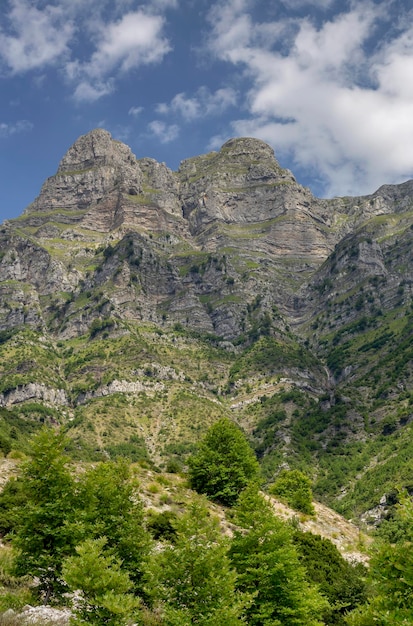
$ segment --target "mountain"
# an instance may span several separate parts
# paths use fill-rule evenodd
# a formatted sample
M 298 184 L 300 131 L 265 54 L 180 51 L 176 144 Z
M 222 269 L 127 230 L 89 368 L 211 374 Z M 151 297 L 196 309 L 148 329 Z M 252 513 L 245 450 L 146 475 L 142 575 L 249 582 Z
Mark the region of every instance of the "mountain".
M 413 488 L 412 448 L 413 320 L 412 292 L 413 180 L 400 185 L 385 185 L 369 196 L 317 199 L 277 162 L 272 149 L 259 139 L 232 138 L 217 151 L 183 161 L 176 173 L 150 158 L 137 159 L 128 147 L 100 128 L 78 139 L 62 159 L 55 175 L 45 182 L 37 199 L 16 219 L 3 222 L 0 233 L 0 449 L 24 449 L 27 434 L 45 420 L 63 423 L 73 439 L 73 454 L 81 458 L 124 455 L 150 465 L 179 468 L 206 428 L 222 415 L 231 415 L 249 434 L 269 482 L 281 466 L 300 467 L 313 475 L 316 496 L 351 517 L 370 510 L 377 518 L 396 497 L 396 487 Z

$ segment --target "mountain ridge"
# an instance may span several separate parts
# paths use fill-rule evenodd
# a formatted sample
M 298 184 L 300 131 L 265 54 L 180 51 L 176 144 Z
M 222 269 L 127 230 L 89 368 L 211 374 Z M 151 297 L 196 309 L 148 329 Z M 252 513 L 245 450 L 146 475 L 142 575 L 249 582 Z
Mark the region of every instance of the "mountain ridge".
M 171 459 L 181 462 L 206 427 L 221 415 L 229 415 L 247 429 L 269 478 L 285 461 L 309 469 L 318 483 L 320 493 L 329 503 L 361 510 L 357 476 L 363 468 L 368 476 L 369 454 L 380 455 L 380 436 L 383 450 L 399 437 L 407 450 L 411 422 L 410 405 L 413 370 L 409 344 L 412 310 L 413 181 L 383 186 L 367 197 L 317 199 L 278 163 L 271 148 L 259 139 L 237 138 L 227 141 L 219 151 L 186 159 L 176 173 L 150 158 L 137 159 L 128 146 L 113 139 L 106 130 L 97 129 L 78 139 L 62 159 L 55 174 L 45 182 L 39 195 L 20 217 L 5 222 L 0 229 L 0 400 L 5 438 L 10 438 L 12 420 L 62 420 L 80 445 L 97 453 L 127 443 L 159 465 Z M 373 507 L 391 489 L 389 476 L 368 495 Z M 398 460 L 403 486 L 413 485 L 413 474 L 405 457 Z M 345 467 L 345 454 L 354 457 L 354 468 Z M 119 419 L 108 417 L 117 403 Z M 332 473 L 326 459 L 338 467 Z M 386 467 L 385 457 L 376 465 Z

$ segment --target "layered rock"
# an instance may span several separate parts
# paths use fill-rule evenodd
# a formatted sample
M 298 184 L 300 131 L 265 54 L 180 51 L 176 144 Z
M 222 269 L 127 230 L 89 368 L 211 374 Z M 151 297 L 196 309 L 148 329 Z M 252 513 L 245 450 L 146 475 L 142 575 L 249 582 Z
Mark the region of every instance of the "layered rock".
M 338 292 L 352 292 L 355 281 L 384 276 L 390 304 L 399 286 L 392 258 L 393 232 L 408 231 L 413 194 L 413 183 L 382 187 L 372 196 L 319 200 L 297 182 L 291 172 L 280 166 L 271 147 L 260 140 L 251 138 L 231 139 L 218 151 L 183 161 L 177 173 L 149 158 L 137 159 L 126 145 L 113 139 L 106 130 L 97 129 L 78 139 L 63 158 L 55 175 L 44 183 L 40 195 L 20 218 L 3 229 L 0 280 L 8 307 L 0 307 L 0 329 L 28 323 L 34 326 L 50 326 L 50 315 L 66 319 L 59 331 L 66 337 L 85 332 L 95 317 L 113 311 L 121 317 L 171 325 L 178 322 L 204 332 L 214 333 L 231 340 L 255 325 L 266 312 L 283 328 L 290 322 L 297 328 L 315 317 L 334 295 L 329 284 Z M 97 311 L 79 304 L 83 289 L 103 300 Z M 70 293 L 70 299 L 51 299 L 56 293 Z M 56 321 L 52 323 L 54 332 L 60 329 Z M 410 282 L 407 269 L 402 280 Z

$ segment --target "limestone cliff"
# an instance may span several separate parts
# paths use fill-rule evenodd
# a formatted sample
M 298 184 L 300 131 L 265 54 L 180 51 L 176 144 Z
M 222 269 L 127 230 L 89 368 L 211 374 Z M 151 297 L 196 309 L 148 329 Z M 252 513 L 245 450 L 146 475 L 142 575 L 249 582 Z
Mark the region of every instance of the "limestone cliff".
M 76 304 L 83 291 L 100 290 L 116 314 L 133 319 L 184 325 L 232 339 L 251 328 L 262 314 L 277 315 L 277 323 L 282 328 L 291 323 L 297 328 L 319 313 L 329 295 L 317 288 L 329 272 L 326 260 L 335 258 L 336 288 L 352 290 L 344 279 L 349 267 L 345 243 L 360 236 L 360 229 L 381 229 L 385 238 L 391 224 L 377 221 L 380 216 L 397 214 L 396 222 L 403 225 L 412 202 L 413 182 L 398 186 L 385 186 L 368 198 L 317 199 L 277 162 L 272 149 L 260 140 L 249 138 L 230 139 L 219 151 L 183 161 L 177 173 L 149 158 L 137 159 L 126 145 L 113 139 L 106 130 L 97 129 L 78 139 L 63 157 L 56 174 L 45 182 L 38 197 L 17 220 L 8 221 L 1 234 L 2 252 L 0 267 L 1 288 L 7 305 L 0 310 L 0 328 L 8 328 L 20 323 L 50 326 L 50 309 L 62 308 L 66 317 L 63 331 L 55 322 L 50 327 L 55 333 L 75 334 L 84 332 L 95 316 Z M 383 244 L 376 239 L 363 239 L 357 246 L 358 269 L 362 275 L 387 275 Z M 260 301 L 259 312 L 250 313 L 257 296 Z M 43 297 L 54 294 L 53 303 Z

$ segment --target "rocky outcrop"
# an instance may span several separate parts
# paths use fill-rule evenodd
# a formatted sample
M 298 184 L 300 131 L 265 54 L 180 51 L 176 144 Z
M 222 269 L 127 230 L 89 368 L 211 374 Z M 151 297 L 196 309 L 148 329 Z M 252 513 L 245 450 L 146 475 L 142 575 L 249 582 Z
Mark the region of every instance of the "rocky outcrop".
M 66 393 L 63 389 L 58 389 L 50 388 L 43 384 L 33 383 L 28 383 L 30 384 L 20 386 L 4 393 L 0 393 L 0 406 L 10 407 L 10 406 L 31 400 L 38 400 L 43 402 L 48 405 L 55 406 L 68 406 L 68 399 Z

